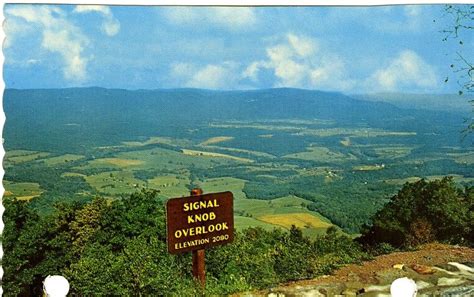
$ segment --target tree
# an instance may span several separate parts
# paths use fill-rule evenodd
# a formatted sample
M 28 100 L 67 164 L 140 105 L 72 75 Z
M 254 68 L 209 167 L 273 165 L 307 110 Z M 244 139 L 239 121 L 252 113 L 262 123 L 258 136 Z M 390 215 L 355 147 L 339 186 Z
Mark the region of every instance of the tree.
M 472 55 L 472 48 L 466 52 L 464 51 L 465 41 L 466 38 L 472 38 L 472 34 L 471 30 L 474 29 L 474 5 L 446 5 L 445 9 L 446 15 L 449 19 L 450 26 L 442 31 L 445 35 L 442 41 L 455 40 L 458 42 L 459 48 L 456 52 L 456 61 L 450 65 L 453 70 L 460 88 L 459 93 L 461 95 L 465 93 L 474 93 L 474 64 L 471 60 L 474 58 Z M 474 132 L 474 118 L 470 117 L 472 118 L 467 120 L 466 134 Z M 474 109 L 474 100 L 469 101 Z M 471 42 L 469 39 L 468 46 L 471 46 Z M 446 83 L 449 78 L 446 78 Z
M 374 216 L 370 227 L 366 226 L 359 241 L 365 244 L 375 246 L 382 243 L 388 243 L 396 247 L 407 247 L 435 240 L 444 242 L 474 245 L 473 237 L 474 229 L 472 223 L 474 216 L 474 191 L 473 187 L 462 190 L 458 188 L 451 177 L 446 177 L 440 180 L 430 181 L 421 180 L 414 183 L 408 183 L 379 211 Z
M 73 218 L 78 205 L 57 205 L 57 211 L 52 215 L 41 217 L 28 207 L 28 202 L 11 199 L 4 199 L 5 212 L 3 218 L 5 225 L 2 237 L 5 252 L 2 261 L 2 265 L 5 273 L 2 284 L 5 296 L 38 296 L 42 294 L 42 282 L 46 276 L 60 273 L 61 269 L 72 261 L 71 244 L 71 238 L 68 224 Z

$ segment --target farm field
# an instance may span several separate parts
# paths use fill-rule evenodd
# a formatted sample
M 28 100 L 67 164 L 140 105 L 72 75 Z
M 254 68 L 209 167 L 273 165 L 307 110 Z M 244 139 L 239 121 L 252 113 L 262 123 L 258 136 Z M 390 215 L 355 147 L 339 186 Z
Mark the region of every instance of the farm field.
M 195 156 L 211 157 L 220 158 L 224 158 L 242 162 L 253 162 L 253 160 L 247 159 L 225 154 L 209 152 L 184 149 L 182 151 L 184 155 Z
M 59 165 L 64 163 L 76 161 L 84 158 L 84 156 L 80 155 L 70 154 L 67 154 L 59 156 L 48 158 L 47 158 L 43 160 L 47 166 L 54 166 Z
M 409 182 L 409 183 L 418 181 L 419 180 L 423 178 L 414 176 L 410 177 L 401 179 L 390 179 L 383 181 L 390 184 L 401 185 L 405 184 L 405 183 Z M 472 183 L 474 182 L 474 178 L 472 177 L 465 177 L 461 175 L 453 174 L 448 175 L 454 178 L 452 179 L 458 183 Z M 435 175 L 433 176 L 428 176 L 422 177 L 425 179 L 431 181 L 438 179 L 440 179 L 444 176 L 439 175 Z
M 308 148 L 306 152 L 291 154 L 284 156 L 286 158 L 290 158 L 299 159 L 307 161 L 326 162 L 326 163 L 337 162 L 342 162 L 354 160 L 356 158 L 352 155 L 345 155 L 341 153 L 333 151 L 325 147 L 318 147 L 312 146 Z
M 13 196 L 17 197 L 20 200 L 29 200 L 35 197 L 38 197 L 43 191 L 38 183 L 14 183 L 7 181 L 3 180 L 3 185 L 5 189 L 5 194 L 4 194 L 6 197 Z
M 90 186 L 95 189 L 98 193 L 102 193 L 108 195 L 113 195 L 130 194 L 134 192 L 138 189 L 147 186 L 144 182 L 135 178 L 134 177 L 132 172 L 128 171 L 110 171 L 88 176 L 85 179 Z
M 169 175 L 157 176 L 151 179 L 147 180 L 146 188 L 150 189 L 154 189 L 159 191 L 160 195 L 165 198 L 172 198 L 184 196 L 189 196 L 189 189 L 187 185 L 189 184 L 189 177 L 185 174 L 178 175 L 180 176 L 174 175 Z
M 68 138 L 70 129 L 81 127 L 60 125 L 50 127 L 67 127 L 57 133 L 64 136 L 65 141 L 45 143 L 43 138 L 34 140 L 40 145 L 21 144 L 8 146 L 4 163 L 7 195 L 31 201 L 32 207 L 40 208 L 43 213 L 53 211 L 53 201 L 90 201 L 96 196 L 117 199 L 143 189 L 155 189 L 162 200 L 189 195 L 191 188 L 200 187 L 206 193 L 230 191 L 234 194 L 234 210 L 237 229 L 256 226 L 267 229 L 278 228 L 286 231 L 293 225 L 302 227 L 304 234 L 313 237 L 324 232 L 330 226 L 336 226 L 341 232 L 356 234 L 405 182 L 412 182 L 421 178 L 434 179 L 450 174 L 460 186 L 472 185 L 474 181 L 472 169 L 473 155 L 470 149 L 452 137 L 450 132 L 443 135 L 430 133 L 431 126 L 412 124 L 413 117 L 398 118 L 391 122 L 376 120 L 370 123 L 359 120 L 344 121 L 320 116 L 277 118 L 257 117 L 247 120 L 213 118 L 203 122 L 166 122 L 166 115 L 162 114 L 158 127 L 147 130 L 147 125 L 133 127 L 139 134 L 126 134 L 127 129 L 117 130 L 125 133 L 120 135 L 90 127 L 91 134 L 87 139 Z M 112 140 L 98 136 L 113 135 Z M 444 127 L 441 123 L 437 128 L 439 133 Z M 123 122 L 111 122 L 118 126 Z
M 225 136 L 216 136 L 218 137 L 214 137 L 210 138 L 200 144 L 206 146 L 218 143 L 227 141 L 235 139 L 233 138 L 235 137 Z
M 40 152 L 24 150 L 12 150 L 14 151 L 6 152 L 5 161 L 4 161 L 6 166 L 8 166 L 12 164 L 16 164 L 20 163 L 29 162 L 34 160 L 41 159 L 50 155 L 50 153 L 44 152 Z

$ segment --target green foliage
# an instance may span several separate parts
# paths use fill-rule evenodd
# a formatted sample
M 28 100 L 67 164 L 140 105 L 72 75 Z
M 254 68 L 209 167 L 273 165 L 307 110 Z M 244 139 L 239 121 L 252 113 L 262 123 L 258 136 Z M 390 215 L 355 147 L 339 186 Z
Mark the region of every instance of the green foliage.
M 118 200 L 108 201 L 97 197 L 90 204 L 55 205 L 55 211 L 45 216 L 39 216 L 23 202 L 12 199 L 5 200 L 5 230 L 3 236 L 5 251 L 3 265 L 5 272 L 3 285 L 5 296 L 41 294 L 42 282 L 48 274 L 63 274 L 71 283 L 71 293 L 80 296 L 100 295 L 133 296 L 177 295 L 181 296 L 212 295 L 227 295 L 235 292 L 270 287 L 280 282 L 309 278 L 328 272 L 342 264 L 358 261 L 366 257 L 357 244 L 347 237 L 337 234 L 334 228 L 330 228 L 327 234 L 312 241 L 304 237 L 301 230 L 294 227 L 288 233 L 280 230 L 266 231 L 260 228 L 252 228 L 236 233 L 234 243 L 210 249 L 206 253 L 207 286 L 204 293 L 191 277 L 191 258 L 189 254 L 174 256 L 167 253 L 164 206 L 155 191 L 143 191 Z
M 474 227 L 472 223 L 474 219 L 474 189 L 466 187 L 462 190 L 458 188 L 450 176 L 445 178 L 428 182 L 424 180 L 405 184 L 401 190 L 379 211 L 374 215 L 372 227 L 366 227 L 360 241 L 372 245 L 384 242 L 397 247 L 408 247 L 436 240 L 444 242 L 462 244 L 473 244 Z
M 13 296 L 29 294 L 40 295 L 42 282 L 47 275 L 56 273 L 64 267 L 69 265 L 72 261 L 71 246 L 72 239 L 69 230 L 69 223 L 72 219 L 78 205 L 71 205 L 58 208 L 58 212 L 54 216 L 40 217 L 28 208 L 26 203 L 16 200 L 4 199 L 5 212 L 3 218 L 5 226 L 2 236 L 2 243 L 5 251 L 2 263 L 4 275 L 2 284 L 5 296 Z

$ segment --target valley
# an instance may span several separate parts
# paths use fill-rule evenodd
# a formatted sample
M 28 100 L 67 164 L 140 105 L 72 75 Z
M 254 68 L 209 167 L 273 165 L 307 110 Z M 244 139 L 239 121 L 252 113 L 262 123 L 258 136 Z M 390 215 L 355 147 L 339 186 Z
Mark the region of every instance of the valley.
M 384 103 L 370 103 L 338 94 L 292 89 L 276 89 L 257 91 L 213 92 L 201 90 L 137 91 L 112 90 L 92 88 L 56 90 L 7 90 L 5 97 L 6 122 L 5 131 L 6 156 L 3 163 L 6 173 L 4 180 L 7 195 L 30 201 L 30 205 L 44 213 L 50 212 L 55 202 L 73 201 L 86 202 L 98 195 L 113 200 L 143 189 L 156 190 L 162 199 L 187 196 L 191 188 L 200 187 L 206 192 L 233 191 L 235 200 L 235 219 L 237 229 L 255 226 L 290 230 L 292 224 L 302 228 L 304 234 L 313 238 L 335 224 L 342 233 L 357 233 L 405 182 L 445 175 L 453 175 L 460 186 L 473 184 L 472 154 L 468 143 L 462 142 L 458 132 L 462 127 L 462 115 L 457 114 L 403 109 Z M 201 117 L 191 116 L 185 102 L 201 113 Z M 140 101 L 145 108 L 139 108 L 127 101 Z M 270 108 L 260 108 L 269 101 L 273 102 Z M 34 111 L 25 107 L 32 104 L 37 107 Z

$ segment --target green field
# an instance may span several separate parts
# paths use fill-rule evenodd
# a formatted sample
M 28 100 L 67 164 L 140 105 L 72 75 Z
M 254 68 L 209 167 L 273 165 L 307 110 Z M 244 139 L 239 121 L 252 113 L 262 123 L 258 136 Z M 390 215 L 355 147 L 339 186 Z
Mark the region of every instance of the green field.
M 327 137 L 330 136 L 343 136 L 360 137 L 364 137 L 368 138 L 370 137 L 393 136 L 399 137 L 412 136 L 417 136 L 416 132 L 406 132 L 388 131 L 379 129 L 369 128 L 327 128 L 323 129 L 303 129 L 302 131 L 297 133 L 297 135 L 304 136 L 304 135 L 311 136 Z
M 326 229 L 332 225 L 329 220 L 325 218 L 316 212 L 309 211 L 306 206 L 310 202 L 301 198 L 293 196 L 289 196 L 266 201 L 254 199 L 243 199 L 234 201 L 234 205 L 235 213 L 241 216 L 254 219 L 262 223 L 275 226 L 289 230 L 292 225 L 302 227 L 305 234 L 312 237 L 319 234 L 324 233 Z
M 255 151 L 242 149 L 233 148 L 218 146 L 207 145 L 206 148 L 211 149 L 217 149 L 227 151 L 231 153 L 243 153 L 248 154 L 259 157 L 274 158 L 275 158 L 275 156 L 264 152 Z
M 183 154 L 190 156 L 208 157 L 217 158 L 223 158 L 237 161 L 242 162 L 254 162 L 251 159 L 238 157 L 226 154 L 217 153 L 201 151 L 185 149 L 182 150 Z
M 412 151 L 416 147 L 402 146 L 389 146 L 385 147 L 378 147 L 374 148 L 375 153 L 380 157 L 393 159 L 395 158 L 399 158 L 408 156 Z
M 208 139 L 200 144 L 201 145 L 206 146 L 218 143 L 227 141 L 235 139 L 233 138 L 235 137 L 225 136 L 216 136 L 218 137 L 213 137 Z
M 411 177 L 399 179 L 390 179 L 384 180 L 385 183 L 397 185 L 402 185 L 406 183 L 410 183 L 418 181 L 422 179 L 421 177 L 413 176 Z M 471 183 L 474 182 L 474 178 L 472 177 L 465 177 L 461 175 L 453 174 L 447 174 L 446 176 L 451 176 L 455 182 L 459 183 L 463 182 L 467 183 Z M 432 176 L 428 176 L 424 177 L 426 180 L 431 181 L 443 178 L 444 176 L 445 175 L 434 175 Z
M 385 168 L 385 165 L 383 164 L 375 164 L 373 165 L 361 165 L 355 166 L 354 165 L 353 170 L 360 171 L 370 171 L 381 170 Z
M 123 139 L 114 145 L 101 145 L 80 153 L 50 152 L 30 150 L 12 150 L 7 152 L 4 164 L 8 174 L 14 168 L 20 168 L 11 177 L 7 194 L 29 199 L 37 195 L 46 196 L 54 191 L 43 185 L 74 183 L 78 188 L 75 194 L 100 195 L 114 200 L 144 188 L 157 190 L 162 200 L 189 195 L 190 187 L 201 187 L 205 193 L 230 191 L 235 195 L 234 207 L 237 229 L 259 225 L 265 229 L 277 228 L 287 230 L 293 225 L 301 227 L 306 235 L 313 236 L 320 234 L 330 226 L 336 224 L 347 232 L 359 232 L 358 228 L 369 221 L 372 214 L 405 182 L 414 182 L 424 175 L 429 179 L 441 178 L 443 172 L 449 172 L 457 183 L 474 183 L 474 178 L 468 168 L 474 161 L 474 154 L 459 146 L 445 146 L 425 152 L 421 150 L 422 144 L 412 140 L 419 136 L 414 132 L 393 131 L 364 127 L 337 127 L 335 121 L 292 119 L 247 121 L 215 121 L 210 124 L 187 130 L 175 138 L 163 135 L 133 137 L 127 141 Z M 32 172 L 37 176 L 50 175 L 41 183 L 29 183 Z M 80 186 L 83 178 L 86 186 Z
M 19 183 L 15 183 L 8 181 L 3 180 L 3 184 L 5 189 L 5 196 L 8 197 L 10 196 L 15 197 L 20 200 L 29 200 L 40 195 L 43 191 L 38 183 L 25 183 L 27 182 Z
M 185 174 L 179 176 L 173 175 L 157 176 L 153 178 L 148 180 L 147 187 L 153 189 L 160 191 L 161 195 L 167 198 L 172 198 L 184 196 L 188 196 L 190 191 L 187 186 L 189 183 L 188 175 L 187 177 Z
M 452 153 L 448 155 L 451 156 L 452 156 L 457 163 L 461 164 L 470 165 L 474 164 L 474 154 L 473 152 L 469 152 L 467 153 Z
M 44 152 L 31 151 L 23 150 L 14 150 L 6 153 L 4 161 L 7 167 L 10 164 L 14 164 L 30 162 L 31 161 L 44 158 L 50 155 L 50 153 Z
M 342 154 L 343 153 L 333 151 L 325 147 L 312 146 L 308 147 L 306 152 L 295 153 L 293 154 L 285 155 L 284 158 L 291 158 L 304 160 L 311 161 L 328 163 L 335 162 L 342 162 L 352 160 L 356 160 L 357 158 L 355 156 Z
M 138 166 L 143 164 L 144 162 L 140 160 L 131 159 L 115 158 L 100 158 L 102 159 L 97 159 L 90 162 L 88 163 L 93 167 L 104 167 L 109 168 L 107 167 L 121 168 L 138 167 Z
M 229 177 L 225 177 L 219 178 L 208 179 L 203 182 L 199 185 L 205 193 L 211 193 L 229 191 L 233 193 L 235 201 L 234 203 L 241 200 L 246 199 L 246 197 L 242 190 L 246 181 L 240 179 Z
M 148 139 L 144 141 L 140 142 L 141 141 L 136 141 L 122 142 L 125 146 L 136 147 L 140 147 L 155 144 L 164 144 L 174 146 L 186 146 L 191 144 L 191 141 L 184 139 L 179 139 L 167 137 L 163 137 L 155 136 L 156 137 L 151 137 Z
M 74 161 L 79 160 L 84 158 L 84 156 L 80 155 L 70 154 L 66 154 L 64 155 L 63 155 L 55 157 L 47 158 L 43 160 L 48 166 L 54 166 L 59 165 L 65 163 Z
M 234 225 L 237 230 L 241 230 L 246 229 L 252 227 L 260 227 L 266 230 L 270 231 L 274 229 L 286 230 L 284 228 L 277 225 L 266 223 L 262 221 L 249 217 L 238 216 L 234 216 Z
M 141 188 L 146 188 L 146 183 L 133 177 L 133 173 L 129 171 L 111 171 L 109 172 L 104 172 L 99 174 L 88 176 L 85 178 L 88 183 L 100 193 L 108 195 L 113 195 L 130 194 L 136 191 Z
M 84 177 L 84 178 L 88 175 L 80 174 L 82 173 L 70 172 L 66 172 L 62 174 L 61 173 L 61 177 Z

